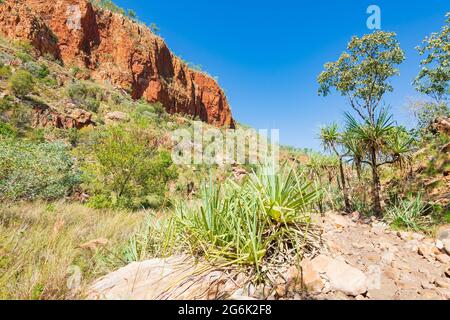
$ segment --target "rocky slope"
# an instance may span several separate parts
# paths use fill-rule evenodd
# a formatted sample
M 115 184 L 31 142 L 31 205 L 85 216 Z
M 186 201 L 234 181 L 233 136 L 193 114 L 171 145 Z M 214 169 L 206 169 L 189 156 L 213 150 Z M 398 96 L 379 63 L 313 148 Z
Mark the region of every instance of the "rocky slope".
M 214 79 L 204 73 L 192 70 L 180 59 L 173 54 L 162 39 L 151 32 L 148 28 L 121 15 L 95 7 L 87 0 L 56 0 L 52 1 L 34 0 L 5 0 L 0 6 L 0 33 L 12 39 L 29 40 L 41 54 L 49 54 L 62 61 L 65 65 L 87 68 L 92 78 L 109 82 L 130 92 L 134 99 L 143 98 L 150 102 L 161 102 L 169 113 L 178 113 L 191 115 L 211 124 L 234 128 L 234 121 L 225 94 Z

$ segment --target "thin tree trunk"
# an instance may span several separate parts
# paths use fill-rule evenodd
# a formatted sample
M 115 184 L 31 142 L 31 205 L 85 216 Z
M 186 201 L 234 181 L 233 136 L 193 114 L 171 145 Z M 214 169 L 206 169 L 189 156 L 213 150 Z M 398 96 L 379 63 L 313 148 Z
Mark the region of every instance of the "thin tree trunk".
M 361 158 L 360 160 L 359 158 L 355 160 L 355 164 L 356 170 L 358 181 L 361 181 L 361 169 L 362 171 L 361 164 Z
M 345 176 L 344 168 L 342 159 L 340 156 L 339 160 L 339 164 L 341 179 L 343 194 L 344 198 L 345 210 L 346 212 L 350 212 L 350 208 L 351 209 L 347 186 Z
M 380 200 L 381 185 L 380 178 L 378 172 L 377 161 L 376 150 L 372 146 L 371 151 L 372 172 L 373 182 L 373 209 L 376 216 L 381 217 L 382 215 L 381 198 Z

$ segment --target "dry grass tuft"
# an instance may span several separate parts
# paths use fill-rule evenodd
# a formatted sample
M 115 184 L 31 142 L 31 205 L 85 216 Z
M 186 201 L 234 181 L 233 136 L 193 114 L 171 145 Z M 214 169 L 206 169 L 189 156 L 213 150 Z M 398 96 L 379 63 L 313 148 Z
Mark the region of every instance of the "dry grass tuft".
M 10 205 L 3 205 L 0 209 L 0 299 L 57 299 L 78 298 L 83 287 L 95 278 L 127 263 L 121 258 L 122 246 L 137 229 L 145 217 L 145 213 L 139 212 L 122 212 L 106 210 L 94 210 L 78 204 L 69 204 L 60 202 L 55 204 L 35 203 L 31 204 L 25 203 Z

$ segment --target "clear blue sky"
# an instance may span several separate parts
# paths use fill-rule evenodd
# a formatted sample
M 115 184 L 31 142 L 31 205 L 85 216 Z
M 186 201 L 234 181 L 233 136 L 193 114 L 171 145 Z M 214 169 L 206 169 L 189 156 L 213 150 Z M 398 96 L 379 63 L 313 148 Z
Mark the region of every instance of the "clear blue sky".
M 450 0 L 375 1 L 355 0 L 334 1 L 330 0 L 301 1 L 289 0 L 270 1 L 264 0 L 173 0 L 169 1 L 151 0 L 115 0 L 121 7 L 134 9 L 142 21 L 156 23 L 161 30 L 161 34 L 171 49 L 186 60 L 196 64 L 201 64 L 206 71 L 219 77 L 219 82 L 226 92 L 236 120 L 256 128 L 279 129 L 281 143 L 299 147 L 320 149 L 320 143 L 317 139 L 318 130 L 322 124 L 334 121 L 341 122 L 344 111 L 349 110 L 345 100 L 337 94 L 324 98 L 317 95 L 317 76 L 321 71 L 325 62 L 336 60 L 352 36 L 371 32 L 366 26 L 368 5 L 375 4 L 381 8 L 382 30 L 396 32 L 407 59 L 400 68 L 402 74 L 393 81 L 395 92 L 386 97 L 386 103 L 391 106 L 397 120 L 401 123 L 411 125 L 413 121 L 406 108 L 408 100 L 420 98 L 410 84 L 418 72 L 420 57 L 414 48 L 426 35 L 439 30 L 444 23 L 446 12 L 450 11 Z

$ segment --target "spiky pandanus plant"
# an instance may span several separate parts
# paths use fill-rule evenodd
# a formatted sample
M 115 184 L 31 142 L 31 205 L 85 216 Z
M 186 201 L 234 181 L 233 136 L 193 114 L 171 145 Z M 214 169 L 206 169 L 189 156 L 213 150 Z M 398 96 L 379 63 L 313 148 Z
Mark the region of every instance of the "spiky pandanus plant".
M 356 172 L 359 181 L 361 181 L 362 171 L 362 162 L 364 158 L 365 152 L 365 147 L 361 140 L 360 140 L 351 132 L 345 131 L 342 136 L 342 142 L 348 151 L 348 157 L 350 162 L 352 162 Z
M 393 128 L 389 137 L 388 138 L 388 144 L 389 148 L 388 152 L 390 152 L 395 160 L 395 163 L 401 171 L 402 171 L 410 167 L 412 160 L 414 148 L 413 149 L 414 137 L 402 126 Z
M 332 124 L 321 129 L 320 137 L 322 141 L 323 146 L 325 150 L 330 150 L 335 154 L 339 161 L 339 170 L 345 207 L 345 211 L 348 212 L 351 210 L 351 206 L 346 178 L 344 168 L 344 158 L 349 154 L 345 149 L 341 151 L 342 141 L 342 136 L 338 129 L 338 125 L 335 123 Z
M 174 217 L 176 232 L 179 236 L 179 242 L 195 254 L 203 256 L 213 261 L 225 261 L 225 264 L 240 264 L 254 267 L 256 273 L 261 273 L 261 265 L 271 265 L 284 262 L 291 263 L 302 256 L 304 252 L 316 247 L 319 243 L 318 237 L 310 223 L 310 213 L 320 196 L 320 192 L 294 170 L 283 166 L 276 175 L 267 175 L 267 167 L 261 166 L 240 184 L 230 180 L 220 185 L 211 180 L 202 187 L 201 198 L 201 203 L 191 208 L 184 206 L 179 206 Z
M 406 138 L 405 131 L 395 125 L 391 115 L 387 111 L 382 109 L 375 117 L 373 122 L 369 121 L 359 122 L 350 114 L 346 112 L 346 121 L 347 131 L 357 139 L 365 146 L 364 150 L 365 156 L 361 162 L 369 165 L 372 171 L 372 190 L 373 202 L 375 214 L 380 216 L 382 212 L 381 201 L 381 192 L 380 167 L 389 164 L 403 165 L 410 156 L 412 139 Z

